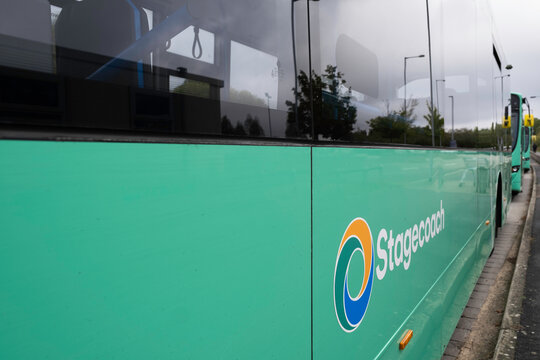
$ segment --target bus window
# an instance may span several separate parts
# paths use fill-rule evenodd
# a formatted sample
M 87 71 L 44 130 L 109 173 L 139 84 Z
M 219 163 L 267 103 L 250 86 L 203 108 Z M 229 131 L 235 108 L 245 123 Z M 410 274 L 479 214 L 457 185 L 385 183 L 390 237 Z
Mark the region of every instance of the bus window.
M 313 41 L 313 73 L 314 95 L 313 99 L 315 128 L 313 136 L 322 141 L 347 140 L 376 143 L 431 145 L 433 141 L 426 117 L 431 105 L 428 38 L 425 11 L 425 2 L 416 0 L 405 3 L 400 1 L 359 1 L 347 0 L 321 1 L 310 4 Z M 392 26 L 380 26 L 381 18 L 373 14 L 385 14 L 385 22 Z M 394 16 L 385 11 L 389 6 L 395 9 Z M 372 36 L 375 28 L 378 35 Z
M 191 26 L 175 36 L 170 40 L 169 45 L 166 51 L 172 53 L 193 59 L 202 61 L 210 64 L 214 64 L 214 34 L 197 27 Z
M 29 107 L 0 116 L 0 122 L 27 124 L 43 123 L 44 112 L 55 112 L 54 120 L 48 115 L 47 125 L 84 128 L 213 135 L 306 138 L 297 129 L 297 75 L 304 71 L 308 60 L 307 49 L 304 45 L 307 32 L 305 3 L 286 0 L 255 1 L 251 0 L 98 0 L 87 1 L 54 0 L 22 0 L 10 5 L 0 15 L 0 88 L 24 81 L 35 84 L 19 89 L 9 86 L 10 97 L 0 100 L 0 107 L 15 103 Z M 58 101 L 49 109 L 36 109 L 27 99 L 43 97 L 43 89 L 50 89 Z M 46 87 L 37 85 L 46 80 Z M 28 97 L 29 91 L 37 93 Z
M 520 98 L 516 95 L 512 93 L 511 100 L 511 122 L 512 144 L 512 152 L 516 148 L 519 136 L 521 117 L 520 119 L 521 113 L 521 104 Z

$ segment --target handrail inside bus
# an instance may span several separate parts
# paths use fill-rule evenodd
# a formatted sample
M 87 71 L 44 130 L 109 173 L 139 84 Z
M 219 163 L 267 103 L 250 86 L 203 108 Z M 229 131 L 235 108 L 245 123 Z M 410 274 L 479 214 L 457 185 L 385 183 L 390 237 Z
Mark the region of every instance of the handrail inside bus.
M 195 24 L 196 22 L 189 12 L 186 5 L 184 5 L 154 28 L 136 41 L 111 60 L 86 78 L 90 80 L 94 80 L 105 81 L 114 74 L 115 69 L 122 68 L 126 62 L 137 62 L 153 50 L 154 50 L 157 44 L 164 43 L 186 29 L 190 26 Z

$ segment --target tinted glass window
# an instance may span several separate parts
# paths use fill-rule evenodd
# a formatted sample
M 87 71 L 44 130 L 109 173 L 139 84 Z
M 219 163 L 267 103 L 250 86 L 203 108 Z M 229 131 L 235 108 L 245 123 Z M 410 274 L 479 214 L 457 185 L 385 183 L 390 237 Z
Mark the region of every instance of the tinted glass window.
M 512 142 L 512 152 L 516 147 L 519 136 L 519 132 L 521 127 L 520 122 L 521 124 L 521 98 L 515 94 L 511 94 L 511 120 Z
M 530 138 L 530 128 L 528 127 L 524 127 L 524 132 L 523 147 L 523 151 L 526 152 L 529 150 Z
M 313 65 L 313 76 L 315 136 L 320 140 L 354 140 L 381 143 L 432 145 L 432 137 L 429 123 L 430 81 L 426 5 L 424 0 L 401 1 L 397 0 L 386 1 L 366 0 L 322 0 L 310 3 L 313 45 L 312 59 Z M 301 84 L 306 80 L 299 78 Z
M 504 151 L 510 151 L 511 141 L 512 141 L 510 129 L 501 127 L 505 116 L 505 107 L 508 103 L 508 99 L 509 95 L 507 93 L 509 77 L 504 76 L 494 56 L 492 65 L 493 79 L 493 110 L 496 121 L 495 120 L 495 125 L 497 140 L 497 148 Z
M 507 102 L 509 83 L 494 70 L 490 13 L 470 0 L 456 0 L 449 2 L 417 0 L 298 0 L 17 0 L 0 12 L 0 123 L 184 134 L 265 137 L 372 143 L 449 146 L 454 137 L 458 147 L 495 147 L 498 116 L 493 102 Z
M 295 109 L 295 79 L 307 58 L 304 44 L 293 48 L 293 25 L 296 30 L 297 42 L 303 44 L 307 32 L 305 3 L 286 0 L 59 0 L 18 0 L 3 8 L 0 19 L 0 121 L 4 123 L 80 127 L 174 133 L 277 137 L 298 137 Z

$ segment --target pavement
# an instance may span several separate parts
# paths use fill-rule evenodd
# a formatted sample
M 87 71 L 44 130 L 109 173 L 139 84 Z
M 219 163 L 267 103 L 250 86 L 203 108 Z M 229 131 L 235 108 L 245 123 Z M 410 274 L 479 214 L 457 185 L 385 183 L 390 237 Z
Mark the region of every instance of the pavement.
M 522 359 L 522 357 L 514 357 L 517 337 L 520 328 L 521 310 L 530 241 L 530 230 L 532 219 L 534 201 L 530 202 L 533 192 L 535 200 L 534 173 L 530 171 L 524 175 L 523 191 L 513 196 L 505 223 L 499 230 L 495 242 L 493 252 L 487 261 L 442 358 L 442 360 L 483 360 Z M 530 354 L 536 350 L 540 355 L 540 328 L 536 331 L 529 329 L 528 336 L 534 335 L 527 350 Z M 540 305 L 540 283 L 536 293 L 531 295 Z M 536 281 L 540 282 L 540 271 L 536 275 Z M 538 314 L 536 323 L 540 325 L 540 314 Z M 540 270 L 540 250 L 539 248 L 538 265 Z M 540 359 L 539 355 L 530 359 Z M 540 237 L 540 224 L 537 233 Z M 531 308 L 535 305 L 531 303 Z

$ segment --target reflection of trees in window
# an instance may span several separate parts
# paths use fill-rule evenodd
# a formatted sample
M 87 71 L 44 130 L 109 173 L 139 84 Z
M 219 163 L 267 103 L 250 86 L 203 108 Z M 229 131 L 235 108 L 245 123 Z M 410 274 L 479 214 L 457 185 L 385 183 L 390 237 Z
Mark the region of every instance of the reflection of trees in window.
M 173 89 L 173 93 L 193 96 L 205 98 L 210 98 L 210 84 L 204 82 L 186 79 L 182 85 L 180 85 Z
M 259 121 L 257 117 L 253 118 L 249 113 L 244 123 L 244 126 L 250 136 L 256 136 L 256 137 L 260 136 L 264 136 L 264 131 L 260 124 L 259 125 Z
M 265 100 L 257 96 L 246 90 L 242 90 L 240 91 L 230 87 L 229 94 L 230 101 L 239 103 L 247 105 L 262 107 L 267 107 Z
M 239 121 L 234 129 L 234 135 L 241 136 L 246 136 L 246 132 L 243 125 L 242 125 Z
M 222 134 L 230 135 L 234 134 L 234 128 L 231 122 L 228 118 L 227 116 L 223 116 L 221 123 L 221 130 Z
M 366 141 L 378 143 L 404 143 L 406 138 L 406 144 L 430 146 L 432 143 L 432 127 L 434 122 L 436 133 L 436 144 L 447 148 L 450 144 L 451 136 L 444 129 L 445 120 L 436 106 L 432 109 L 429 100 L 427 103 L 427 114 L 423 116 L 427 123 L 427 125 L 423 127 L 413 125 L 416 118 L 413 114 L 418 104 L 418 100 L 410 99 L 407 104 L 405 112 L 403 104 L 399 110 L 390 110 L 388 101 L 386 105 L 387 110 L 386 115 L 377 117 L 369 121 L 369 130 L 368 134 L 361 132 L 354 133 L 354 139 L 360 141 Z M 497 148 L 496 127 L 501 127 L 492 125 L 490 129 L 480 129 L 476 127 L 473 129 L 464 128 L 454 130 L 454 136 L 460 148 Z
M 427 121 L 430 133 L 434 122 L 435 126 L 435 144 L 439 144 L 439 146 L 442 146 L 442 140 L 444 137 L 444 117 L 442 117 L 437 107 L 431 105 L 429 101 L 426 101 L 428 113 L 422 117 Z
M 227 116 L 223 116 L 221 123 L 221 128 L 222 134 L 227 135 L 245 136 L 248 135 L 254 137 L 261 137 L 265 135 L 264 130 L 260 124 L 259 119 L 248 114 L 246 119 L 244 123 L 238 122 L 234 127 L 231 122 Z
M 353 127 L 356 120 L 357 110 L 351 103 L 351 90 L 345 87 L 346 81 L 343 73 L 339 72 L 336 66 L 328 65 L 322 77 L 312 71 L 313 122 L 311 118 L 310 99 L 311 95 L 310 80 L 307 74 L 302 70 L 298 77 L 299 91 L 295 94 L 298 100 L 297 116 L 295 116 L 295 103 L 287 100 L 288 111 L 286 137 L 306 138 L 314 134 L 316 138 L 320 136 L 327 139 L 338 140 L 351 140 Z M 316 124 L 313 132 L 313 124 Z
M 389 102 L 386 102 L 386 115 L 377 117 L 368 121 L 370 131 L 369 132 L 369 140 L 374 142 L 407 143 L 407 138 L 408 132 L 415 136 L 416 128 L 413 124 L 416 118 L 414 114 L 415 109 L 418 105 L 418 100 L 410 98 L 407 102 L 407 104 L 403 104 L 399 110 L 390 110 Z M 411 139 L 409 139 L 409 143 L 411 143 Z

